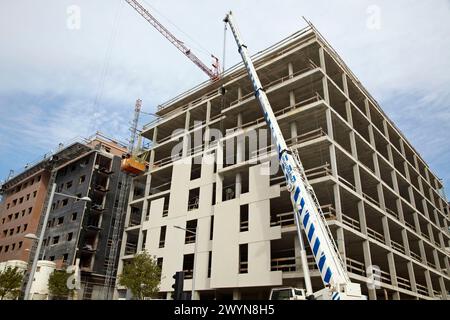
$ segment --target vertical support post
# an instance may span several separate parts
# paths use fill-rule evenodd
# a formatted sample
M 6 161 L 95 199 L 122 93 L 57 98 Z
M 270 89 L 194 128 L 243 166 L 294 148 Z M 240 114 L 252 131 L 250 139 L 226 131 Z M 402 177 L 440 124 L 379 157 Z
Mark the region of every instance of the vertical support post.
M 54 195 L 56 188 L 56 183 L 53 183 L 46 210 L 42 226 L 41 231 L 39 235 L 38 242 L 29 276 L 26 287 L 25 291 L 24 300 L 31 300 L 30 294 L 31 288 L 33 282 L 36 269 L 39 258 L 42 245 L 50 212 L 52 205 Z

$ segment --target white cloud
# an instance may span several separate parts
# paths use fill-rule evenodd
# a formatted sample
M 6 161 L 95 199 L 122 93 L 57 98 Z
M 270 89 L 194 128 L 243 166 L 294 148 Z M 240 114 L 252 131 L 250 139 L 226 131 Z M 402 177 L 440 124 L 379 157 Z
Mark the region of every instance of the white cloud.
M 143 98 L 144 110 L 151 112 L 157 105 L 205 80 L 203 74 L 122 0 L 47 0 L 43 1 L 23 0 L 0 3 L 0 96 L 3 102 L 15 96 L 14 103 L 21 105 L 21 111 L 4 104 L 0 104 L 0 116 L 9 122 L 0 129 L 2 150 L 8 147 L 6 134 L 15 136 L 27 145 L 31 140 L 43 149 L 73 136 L 89 134 L 101 125 L 114 134 L 127 135 L 126 128 L 131 117 L 135 98 Z M 208 63 L 209 58 L 198 46 L 161 16 L 161 12 L 204 46 L 222 59 L 223 27 L 222 19 L 228 10 L 234 10 L 242 35 L 252 53 L 257 52 L 305 26 L 301 16 L 305 16 L 315 24 L 374 96 L 426 159 L 439 168 L 439 174 L 450 180 L 450 175 L 442 164 L 442 158 L 448 161 L 450 147 L 448 143 L 450 128 L 448 106 L 450 98 L 447 92 L 450 85 L 450 42 L 447 37 L 450 26 L 450 6 L 447 0 L 423 1 L 369 1 L 365 0 L 329 1 L 256 1 L 206 1 L 145 0 L 159 11 L 150 10 L 177 35 L 193 48 L 198 55 Z M 66 27 L 67 17 L 66 9 L 70 5 L 78 5 L 81 10 L 81 30 L 71 30 Z M 368 6 L 378 6 L 380 15 L 380 30 L 367 29 Z M 227 39 L 226 61 L 228 66 L 241 61 L 230 33 Z M 36 98 L 36 103 L 21 99 L 21 95 Z M 400 97 L 413 97 L 418 101 L 400 100 Z M 36 132 L 43 132 L 35 142 L 33 138 Z M 431 134 L 436 127 L 440 134 L 435 137 Z M 92 106 L 96 96 L 100 97 L 97 104 Z M 433 141 L 426 141 L 424 137 L 431 137 Z

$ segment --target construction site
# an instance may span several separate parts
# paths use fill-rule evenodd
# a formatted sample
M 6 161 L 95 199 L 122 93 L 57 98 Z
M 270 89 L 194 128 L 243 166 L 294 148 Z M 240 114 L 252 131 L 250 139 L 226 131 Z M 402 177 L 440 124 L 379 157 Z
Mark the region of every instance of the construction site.
M 34 260 L 52 261 L 55 269 L 75 265 L 82 279 L 78 299 L 133 299 L 130 289 L 119 284 L 118 277 L 140 252 L 146 252 L 155 258 L 161 272 L 158 299 L 174 299 L 174 280 L 180 272 L 184 300 L 273 300 L 275 288 L 299 289 L 308 300 L 448 300 L 450 296 L 450 207 L 443 191 L 443 183 L 315 26 L 305 18 L 307 26 L 254 55 L 249 55 L 230 11 L 223 20 L 232 33 L 243 61 L 225 70 L 214 55 L 211 67 L 204 63 L 151 14 L 138 0 L 125 1 L 208 76 L 208 80 L 158 106 L 150 122 L 138 127 L 143 102 L 137 98 L 128 146 L 102 135 L 63 148 L 48 160 L 42 161 L 4 183 L 1 190 L 4 195 L 0 217 L 0 261 L 20 260 L 28 262 L 28 277 Z M 20 199 L 36 188 L 40 190 L 33 206 Z M 23 235 L 30 232 L 40 235 L 41 241 L 26 240 Z M 45 299 L 47 293 L 35 292 L 35 299 Z M 37 175 L 40 183 L 30 189 Z M 63 191 L 74 196 L 69 201 Z

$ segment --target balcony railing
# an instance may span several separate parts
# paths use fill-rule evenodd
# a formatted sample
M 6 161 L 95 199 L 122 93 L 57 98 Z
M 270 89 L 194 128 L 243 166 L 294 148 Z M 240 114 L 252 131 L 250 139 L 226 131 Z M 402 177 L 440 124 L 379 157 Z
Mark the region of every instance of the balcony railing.
M 185 244 L 195 243 L 196 239 L 196 235 L 190 234 L 186 234 L 185 239 Z
M 315 64 L 311 61 L 310 61 L 307 67 L 296 72 L 290 75 L 284 76 L 277 79 L 267 84 L 263 84 L 266 89 L 266 90 L 273 86 L 290 80 L 299 75 L 307 72 L 316 68 Z M 230 106 L 233 106 L 244 101 L 248 99 L 248 100 L 252 99 L 253 96 L 254 98 L 254 93 L 255 92 L 251 91 L 240 98 L 231 102 Z
M 364 263 L 361 262 L 348 257 L 346 257 L 346 266 L 348 271 L 365 277 L 366 275 L 366 269 Z
M 412 290 L 411 284 L 409 280 L 405 278 L 398 276 L 397 275 L 397 279 L 398 287 L 408 290 Z
M 393 216 L 398 219 L 399 219 L 399 217 L 398 213 L 397 213 L 390 209 L 386 207 L 385 209 L 387 213 L 391 215 L 392 216 Z
M 271 271 L 296 272 L 296 258 L 294 257 L 283 257 L 281 258 L 277 258 L 271 259 Z
M 239 273 L 247 273 L 248 271 L 248 261 L 241 261 L 239 264 Z
M 287 227 L 295 225 L 295 221 L 293 212 L 291 210 L 290 212 L 280 213 L 278 213 L 272 216 L 271 223 L 270 222 L 271 227 L 276 226 Z
M 401 244 L 400 243 L 395 241 L 391 239 L 391 244 L 392 248 L 404 254 L 406 254 L 405 247 Z
M 385 242 L 384 236 L 380 233 L 368 227 L 367 228 L 367 232 L 369 237 L 380 242 L 384 244 Z
M 410 254 L 412 258 L 419 262 L 422 262 L 421 256 L 417 254 L 411 250 L 410 249 Z
M 426 286 L 416 283 L 417 291 L 419 293 L 423 295 L 429 296 L 428 295 L 428 290 Z
M 245 232 L 249 230 L 249 222 L 247 221 L 241 221 L 240 224 L 240 232 Z

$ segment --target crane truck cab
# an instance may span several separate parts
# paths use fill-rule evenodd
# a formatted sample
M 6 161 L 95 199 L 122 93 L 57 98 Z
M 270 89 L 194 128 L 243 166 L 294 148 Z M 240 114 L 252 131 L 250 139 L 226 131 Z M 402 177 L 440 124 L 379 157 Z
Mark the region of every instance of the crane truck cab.
M 281 288 L 273 288 L 271 291 L 270 295 L 269 300 L 307 300 L 306 296 L 306 292 L 305 289 L 301 289 L 290 287 L 283 287 Z

